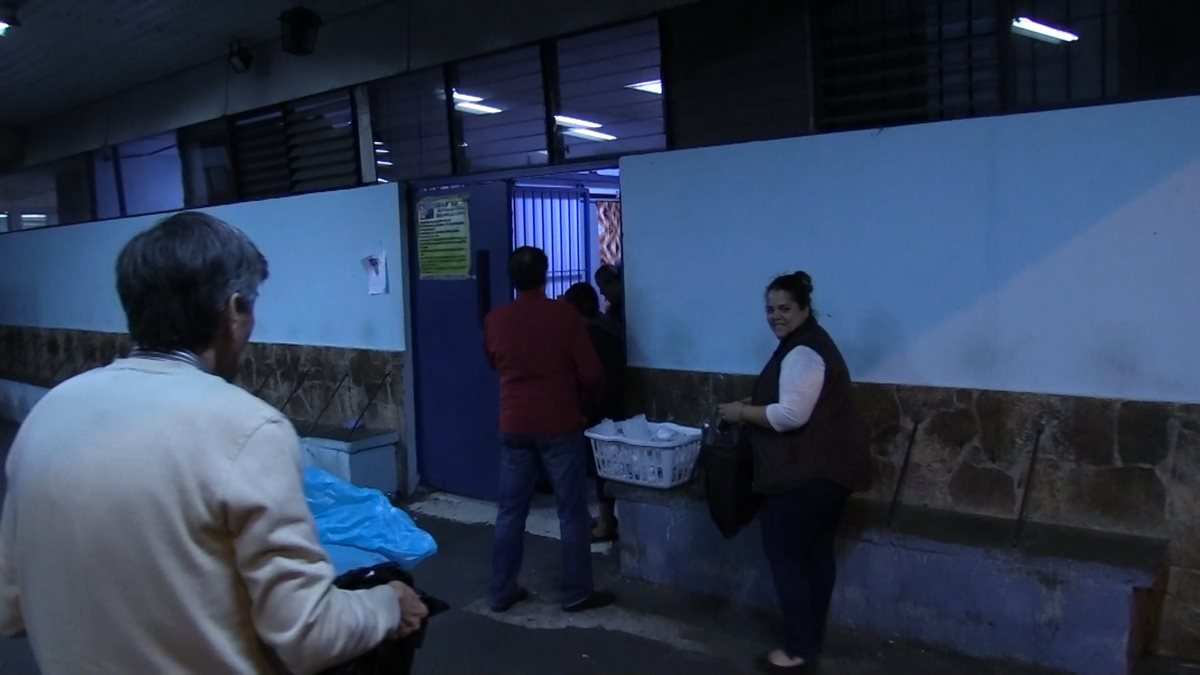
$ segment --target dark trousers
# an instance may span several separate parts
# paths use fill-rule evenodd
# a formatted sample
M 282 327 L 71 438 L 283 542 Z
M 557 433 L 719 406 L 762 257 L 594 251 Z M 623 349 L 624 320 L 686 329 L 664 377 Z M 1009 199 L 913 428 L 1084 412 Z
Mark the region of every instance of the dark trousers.
M 785 493 L 764 495 L 760 512 L 760 518 L 765 552 L 771 567 L 784 623 L 784 649 L 790 656 L 812 659 L 819 655 L 823 641 L 827 615 L 836 577 L 834 542 L 840 518 L 849 494 L 846 488 L 826 480 L 815 480 Z
M 591 531 L 586 491 L 586 459 L 582 433 L 558 437 L 504 437 L 501 458 L 500 493 L 496 525 L 489 599 L 493 607 L 504 605 L 517 594 L 519 573 L 522 565 L 526 522 L 540 468 L 544 467 L 555 492 L 561 533 L 562 559 L 562 605 L 569 606 L 585 599 L 592 593 L 592 570 L 590 549 Z

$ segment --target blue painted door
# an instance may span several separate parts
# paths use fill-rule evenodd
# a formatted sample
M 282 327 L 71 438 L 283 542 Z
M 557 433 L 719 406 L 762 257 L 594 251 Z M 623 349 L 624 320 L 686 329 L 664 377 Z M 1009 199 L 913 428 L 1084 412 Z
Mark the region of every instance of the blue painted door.
M 418 469 L 423 483 L 440 490 L 480 499 L 493 500 L 497 498 L 500 443 L 498 429 L 498 379 L 487 363 L 483 344 L 482 321 L 485 313 L 511 299 L 506 269 L 511 247 L 511 191 L 508 182 L 490 182 L 445 189 L 419 189 L 413 191 L 412 254 L 413 313 L 412 318 L 415 408 Z M 472 279 L 420 279 L 415 208 L 423 197 L 439 194 L 464 194 L 469 200 Z

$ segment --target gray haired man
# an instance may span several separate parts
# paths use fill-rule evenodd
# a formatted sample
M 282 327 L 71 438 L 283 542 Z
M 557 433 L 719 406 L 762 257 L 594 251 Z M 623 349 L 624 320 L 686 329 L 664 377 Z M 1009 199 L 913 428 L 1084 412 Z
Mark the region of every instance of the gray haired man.
M 391 636 L 417 629 L 428 611 L 409 587 L 399 584 L 352 592 L 333 588 L 334 571 L 319 543 L 303 494 L 296 432 L 279 412 L 231 383 L 252 331 L 258 286 L 267 278 L 267 261 L 244 233 L 210 216 L 192 212 L 175 215 L 128 241 L 116 264 L 117 288 L 136 348 L 130 357 L 76 377 L 51 390 L 29 415 L 14 440 L 7 466 L 9 486 L 0 523 L 0 631 L 9 635 L 27 631 L 42 673 L 131 672 L 262 673 L 281 669 L 309 674 L 358 656 Z

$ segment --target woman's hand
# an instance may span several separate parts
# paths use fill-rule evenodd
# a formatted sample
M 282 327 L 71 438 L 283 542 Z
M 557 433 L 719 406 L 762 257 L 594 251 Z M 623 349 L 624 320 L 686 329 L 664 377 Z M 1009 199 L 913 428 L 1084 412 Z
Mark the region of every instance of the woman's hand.
M 718 406 L 718 413 L 723 421 L 738 424 L 745 424 L 763 428 L 773 430 L 766 414 L 766 406 L 752 406 L 750 398 L 739 401 L 722 404 Z
M 718 406 L 718 413 L 722 420 L 733 423 L 740 423 L 744 421 L 745 413 L 745 409 L 747 404 L 746 400 L 722 404 Z

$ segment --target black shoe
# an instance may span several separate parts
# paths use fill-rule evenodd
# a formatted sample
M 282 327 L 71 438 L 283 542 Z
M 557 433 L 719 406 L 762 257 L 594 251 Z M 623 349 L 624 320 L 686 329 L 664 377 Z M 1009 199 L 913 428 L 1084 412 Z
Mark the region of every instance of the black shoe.
M 504 603 L 491 606 L 491 610 L 496 613 L 502 613 L 507 611 L 517 604 L 529 599 L 530 595 L 527 589 L 519 587 L 510 599 Z
M 573 613 L 586 611 L 606 607 L 615 603 L 616 599 L 616 595 L 610 592 L 593 591 L 589 596 L 580 601 L 568 606 L 563 607 L 563 611 Z
M 616 529 L 613 529 L 605 534 L 592 534 L 590 542 L 592 544 L 617 542 L 619 536 Z
M 597 534 L 596 530 L 598 523 L 594 520 L 591 533 L 591 543 L 601 543 L 616 542 L 619 537 L 619 530 L 617 522 L 614 520 L 611 526 L 605 534 Z

